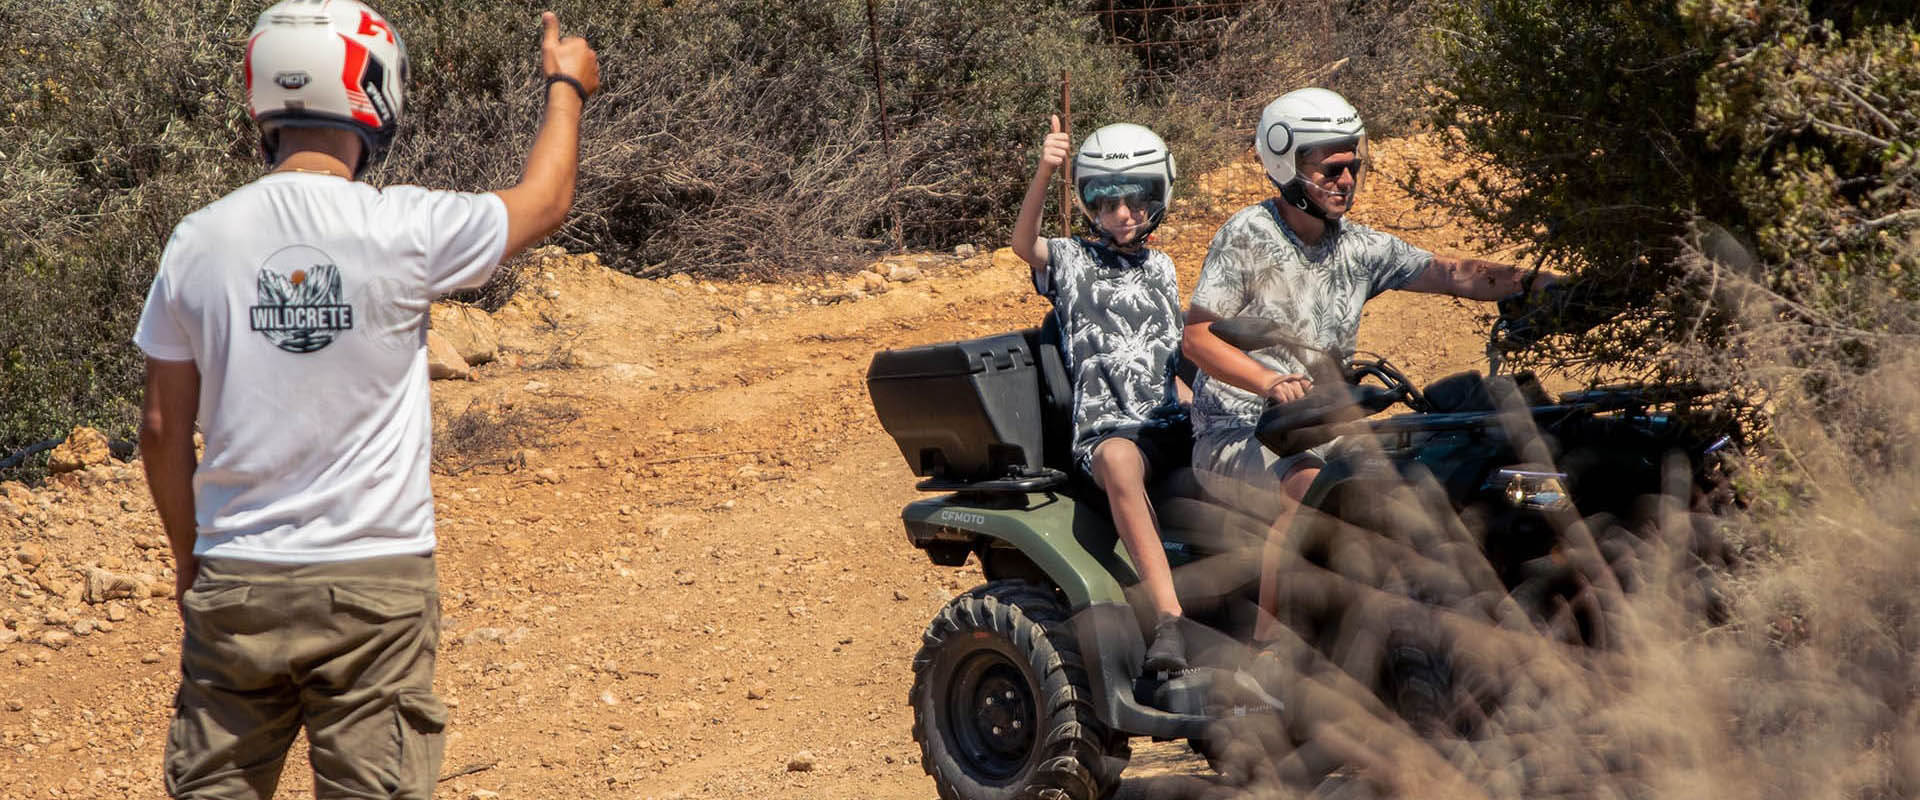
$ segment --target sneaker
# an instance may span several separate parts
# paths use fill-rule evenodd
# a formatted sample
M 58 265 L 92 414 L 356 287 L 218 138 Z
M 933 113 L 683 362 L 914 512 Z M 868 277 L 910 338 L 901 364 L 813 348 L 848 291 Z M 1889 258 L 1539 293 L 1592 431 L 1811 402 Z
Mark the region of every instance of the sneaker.
M 1181 617 L 1168 614 L 1160 614 L 1154 631 L 1152 643 L 1147 649 L 1142 671 L 1149 676 L 1161 673 L 1178 673 L 1188 668 L 1184 644 L 1180 631 Z

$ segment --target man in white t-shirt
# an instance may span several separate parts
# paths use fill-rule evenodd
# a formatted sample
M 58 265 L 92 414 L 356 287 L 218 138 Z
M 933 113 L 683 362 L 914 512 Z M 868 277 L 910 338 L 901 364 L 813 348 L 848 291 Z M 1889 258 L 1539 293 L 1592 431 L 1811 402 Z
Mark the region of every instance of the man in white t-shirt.
M 1278 196 L 1240 211 L 1223 224 L 1212 241 L 1190 303 L 1181 347 L 1202 373 L 1195 382 L 1193 470 L 1210 493 L 1237 504 L 1260 508 L 1279 498 L 1283 509 L 1271 532 L 1262 564 L 1256 641 L 1274 636 L 1279 548 L 1297 505 L 1319 475 L 1327 445 L 1282 459 L 1253 438 L 1258 420 L 1267 405 L 1301 400 L 1317 375 L 1336 375 L 1354 351 L 1363 303 L 1386 290 L 1405 290 L 1493 301 L 1531 288 L 1542 289 L 1557 277 L 1490 261 L 1439 256 L 1345 218 L 1367 171 L 1367 136 L 1359 113 L 1335 92 L 1310 87 L 1288 93 L 1265 107 L 1254 142 Z M 1245 315 L 1279 322 L 1298 343 L 1243 353 L 1210 332 L 1213 321 Z
M 134 340 L 149 358 L 141 443 L 147 477 L 171 545 L 183 623 L 182 680 L 166 747 L 165 784 L 171 797 L 270 797 L 295 734 L 305 726 L 319 797 L 430 797 L 437 776 L 446 711 L 430 687 L 439 631 L 433 504 L 428 475 L 431 425 L 425 341 L 429 303 L 443 293 L 484 284 L 498 264 L 559 227 L 573 199 L 581 107 L 598 86 L 597 57 L 583 39 L 560 39 L 554 15 L 542 16 L 547 111 L 517 186 L 475 195 L 402 186 L 377 189 L 356 179 L 390 142 L 403 110 L 406 51 L 394 25 L 356 0 L 285 0 L 261 13 L 248 40 L 245 67 L 250 107 L 270 173 L 181 220 L 166 246 Z M 205 459 L 195 459 L 195 421 L 205 437 Z

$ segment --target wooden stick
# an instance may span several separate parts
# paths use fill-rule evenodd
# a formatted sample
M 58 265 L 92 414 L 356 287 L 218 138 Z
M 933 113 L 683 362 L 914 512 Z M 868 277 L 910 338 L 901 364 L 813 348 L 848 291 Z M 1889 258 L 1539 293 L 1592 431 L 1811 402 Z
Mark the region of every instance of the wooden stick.
M 1072 127 L 1071 118 L 1071 94 L 1070 71 L 1063 69 L 1061 86 L 1062 110 L 1062 129 L 1069 137 L 1069 157 L 1067 161 L 1061 193 L 1061 233 L 1063 237 L 1071 238 L 1072 198 L 1074 179 L 1072 170 L 1073 162 L 1071 146 Z
M 764 448 L 755 450 L 742 450 L 681 456 L 644 462 L 645 465 L 653 465 L 700 459 L 721 458 L 736 455 L 764 453 Z
M 490 762 L 475 762 L 437 779 L 437 782 L 445 782 L 455 778 L 488 770 L 499 764 L 498 760 Z

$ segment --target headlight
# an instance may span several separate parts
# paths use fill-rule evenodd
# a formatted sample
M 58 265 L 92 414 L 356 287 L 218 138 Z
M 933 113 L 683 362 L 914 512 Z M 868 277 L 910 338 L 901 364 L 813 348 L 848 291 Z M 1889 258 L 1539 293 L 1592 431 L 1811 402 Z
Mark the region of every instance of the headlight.
M 1549 510 L 1565 510 L 1574 508 L 1565 483 L 1567 475 L 1562 473 L 1507 469 L 1499 469 L 1489 480 L 1485 488 L 1498 493 L 1514 507 Z

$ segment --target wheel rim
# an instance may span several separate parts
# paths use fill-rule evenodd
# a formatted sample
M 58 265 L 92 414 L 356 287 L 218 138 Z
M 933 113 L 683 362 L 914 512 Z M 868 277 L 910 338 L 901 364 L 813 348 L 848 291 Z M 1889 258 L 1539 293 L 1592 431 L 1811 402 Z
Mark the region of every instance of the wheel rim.
M 954 745 L 955 754 L 972 772 L 998 779 L 1007 779 L 1017 775 L 1027 763 L 1031 754 L 1038 709 L 1024 671 L 1004 654 L 991 650 L 972 653 L 957 667 L 946 698 L 947 712 L 943 717 L 946 739 Z

